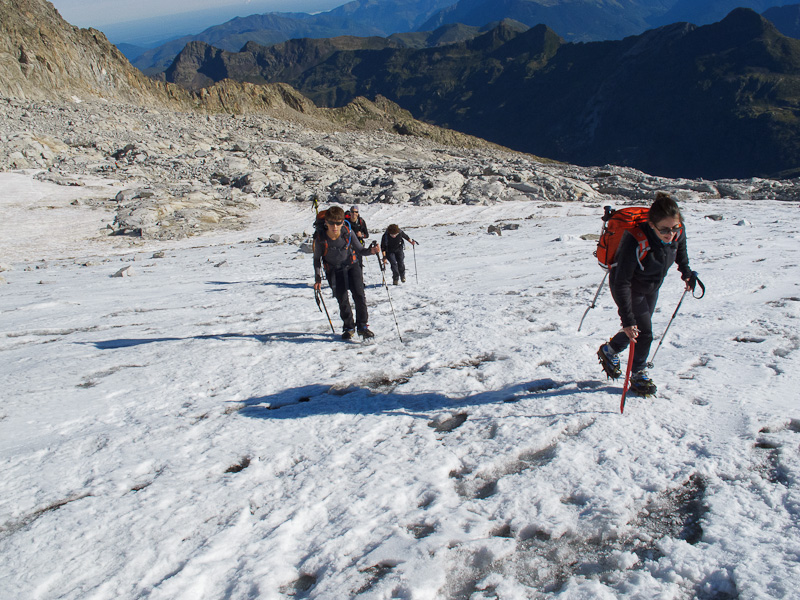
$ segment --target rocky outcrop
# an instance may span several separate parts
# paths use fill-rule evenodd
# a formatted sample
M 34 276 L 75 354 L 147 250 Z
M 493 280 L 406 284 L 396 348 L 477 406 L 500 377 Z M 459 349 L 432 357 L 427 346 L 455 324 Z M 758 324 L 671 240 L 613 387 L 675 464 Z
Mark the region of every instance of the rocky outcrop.
M 154 95 L 166 98 L 166 89 L 156 86 L 128 63 L 124 57 L 99 31 L 74 27 L 65 22 L 51 4 L 42 0 L 0 0 L 0 96 L 29 99 L 33 100 L 90 96 L 130 102 L 140 102 L 144 99 L 151 100 Z
M 360 117 L 373 128 L 369 131 L 331 126 L 327 131 L 296 120 L 281 119 L 263 114 L 216 114 L 96 102 L 39 102 L 0 100 L 0 169 L 35 169 L 40 179 L 68 187 L 99 179 L 121 183 L 122 189 L 100 200 L 85 201 L 115 213 L 107 235 L 167 240 L 199 235 L 209 231 L 243 228 L 266 199 L 309 205 L 341 204 L 486 205 L 501 202 L 529 202 L 531 207 L 572 201 L 597 206 L 649 202 L 660 189 L 680 197 L 791 200 L 800 200 L 800 182 L 753 179 L 711 181 L 661 178 L 621 167 L 586 168 L 544 161 L 534 157 L 487 146 L 474 139 L 475 145 L 444 143 L 432 136 L 398 134 L 393 127 L 380 127 L 379 116 L 391 115 L 388 123 L 401 121 L 403 112 L 362 100 L 352 106 L 346 122 Z M 300 245 L 304 241 L 300 235 L 287 242 Z

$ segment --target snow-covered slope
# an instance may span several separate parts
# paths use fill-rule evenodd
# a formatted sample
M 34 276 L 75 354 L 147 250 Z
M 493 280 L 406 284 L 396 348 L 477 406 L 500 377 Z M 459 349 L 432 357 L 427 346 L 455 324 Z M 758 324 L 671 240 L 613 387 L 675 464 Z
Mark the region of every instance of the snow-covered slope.
M 370 205 L 362 212 L 375 233 L 396 222 L 420 242 L 415 255 L 407 247 L 408 283 L 389 287 L 399 331 L 374 257 L 367 262 L 366 281 L 374 343 L 344 343 L 335 336 L 313 300 L 311 258 L 292 245 L 263 243 L 258 236 L 294 233 L 311 224 L 308 209 L 268 202 L 262 229 L 170 243 L 149 241 L 134 253 L 97 241 L 51 243 L 47 262 L 29 260 L 20 235 L 0 292 L 0 586 L 3 598 L 226 598 L 407 599 L 626 598 L 796 598 L 800 569 L 800 408 L 800 263 L 797 203 L 684 201 L 692 263 L 709 289 L 704 299 L 684 301 L 650 372 L 660 390 L 656 399 L 629 398 L 624 415 L 619 414 L 620 383 L 604 380 L 594 351 L 619 325 L 607 290 L 577 333 L 577 325 L 603 275 L 592 256 L 594 243 L 579 236 L 599 231 L 601 206 L 585 204 L 505 203 L 487 207 Z M 654 327 L 663 332 L 683 290 L 676 270 L 664 283 Z M 63 189 L 38 182 L 31 195 L 57 203 Z M 519 224 L 497 236 L 486 233 L 488 224 Z M 326 302 L 339 332 L 335 302 L 326 289 Z M 1 179 L 20 193 L 19 174 Z M 110 277 L 130 265 L 132 276 Z

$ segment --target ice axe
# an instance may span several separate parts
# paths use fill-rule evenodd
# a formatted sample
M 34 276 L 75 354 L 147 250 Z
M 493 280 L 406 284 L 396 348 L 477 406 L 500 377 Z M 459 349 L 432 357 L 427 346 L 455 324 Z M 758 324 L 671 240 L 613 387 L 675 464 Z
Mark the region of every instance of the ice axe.
M 621 400 L 620 406 L 620 410 L 621 414 L 624 413 L 625 401 L 629 386 L 634 354 L 635 347 L 636 343 L 634 339 L 630 339 L 630 343 L 629 356 L 628 361 Z

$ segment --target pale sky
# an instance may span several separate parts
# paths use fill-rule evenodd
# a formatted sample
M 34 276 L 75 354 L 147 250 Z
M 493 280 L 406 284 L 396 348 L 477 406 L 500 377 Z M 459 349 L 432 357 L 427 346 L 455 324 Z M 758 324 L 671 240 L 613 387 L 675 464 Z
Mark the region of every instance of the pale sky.
M 349 0 L 171 0 L 167 2 L 160 0 L 50 0 L 63 18 L 71 24 L 81 27 L 92 27 L 100 29 L 105 25 L 114 24 L 194 11 L 230 9 L 231 13 L 230 17 L 269 12 L 316 12 L 329 10 L 345 3 Z

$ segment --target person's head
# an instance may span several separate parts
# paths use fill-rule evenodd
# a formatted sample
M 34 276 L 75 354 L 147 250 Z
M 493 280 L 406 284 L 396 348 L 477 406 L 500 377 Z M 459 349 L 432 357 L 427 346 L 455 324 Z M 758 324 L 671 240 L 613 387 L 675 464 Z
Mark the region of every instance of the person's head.
M 663 242 L 668 243 L 672 242 L 680 235 L 683 224 L 682 214 L 676 201 L 669 195 L 663 192 L 658 192 L 655 199 L 648 212 L 648 222 L 657 235 Z
M 400 232 L 400 227 L 396 224 L 391 224 L 387 229 L 388 234 L 393 237 L 397 236 Z
M 350 210 L 351 215 L 355 218 L 357 218 L 358 217 L 360 213 L 360 209 L 359 205 L 353 205 Z
M 329 236 L 335 239 L 340 235 L 342 226 L 343 226 L 345 214 L 342 208 L 338 206 L 333 206 L 327 209 L 325 218 L 326 226 Z

